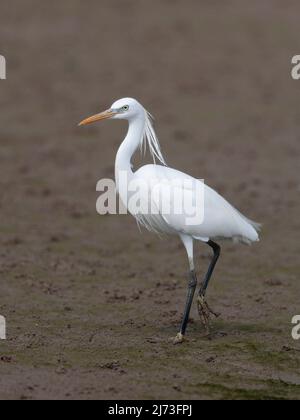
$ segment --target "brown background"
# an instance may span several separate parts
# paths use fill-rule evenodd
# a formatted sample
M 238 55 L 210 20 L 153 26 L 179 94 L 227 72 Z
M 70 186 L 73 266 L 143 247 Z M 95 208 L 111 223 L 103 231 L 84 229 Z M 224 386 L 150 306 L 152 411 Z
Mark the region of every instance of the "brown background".
M 0 211 L 0 314 L 5 315 L 8 323 L 8 341 L 0 343 L 0 398 L 34 399 L 47 398 L 299 398 L 299 343 L 291 340 L 291 318 L 300 311 L 299 304 L 299 101 L 300 83 L 291 79 L 291 57 L 299 52 L 299 3 L 295 1 L 103 0 L 71 1 L 2 0 L 0 17 L 0 53 L 6 56 L 8 80 L 0 82 Z M 175 348 L 168 341 L 177 331 L 185 299 L 187 262 L 183 249 L 176 239 L 162 241 L 148 233 L 140 234 L 131 217 L 100 217 L 95 213 L 96 183 L 101 177 L 112 177 L 115 153 L 126 131 L 125 123 L 108 123 L 82 130 L 75 126 L 82 118 L 106 108 L 115 100 L 125 96 L 137 97 L 155 116 L 157 130 L 169 164 L 206 181 L 250 217 L 264 224 L 261 243 L 250 248 L 226 244 L 209 293 L 210 304 L 223 315 L 214 324 L 214 334 L 210 340 L 205 338 L 194 307 L 188 343 Z M 199 278 L 209 263 L 209 250 L 202 244 L 198 249 Z

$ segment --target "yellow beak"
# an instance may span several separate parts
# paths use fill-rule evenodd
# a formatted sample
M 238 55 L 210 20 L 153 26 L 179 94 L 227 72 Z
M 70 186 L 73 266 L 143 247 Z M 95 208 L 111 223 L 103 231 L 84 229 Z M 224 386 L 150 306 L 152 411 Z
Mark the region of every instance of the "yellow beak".
M 99 114 L 97 114 L 86 119 L 79 123 L 79 126 L 83 126 L 86 125 L 99 121 L 112 118 L 116 113 L 110 110 L 107 110 Z

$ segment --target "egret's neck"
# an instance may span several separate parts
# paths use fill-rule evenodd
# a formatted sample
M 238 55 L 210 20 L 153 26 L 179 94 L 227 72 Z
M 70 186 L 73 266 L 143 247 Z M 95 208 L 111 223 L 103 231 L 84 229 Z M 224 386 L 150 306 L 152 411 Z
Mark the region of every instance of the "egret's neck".
M 129 181 L 133 175 L 131 164 L 131 160 L 134 154 L 138 148 L 142 139 L 144 133 L 145 125 L 145 116 L 139 116 L 141 117 L 129 121 L 129 127 L 127 135 L 120 147 L 116 156 L 115 171 L 116 182 L 118 187 L 119 181 L 119 177 L 121 172 L 126 172 Z

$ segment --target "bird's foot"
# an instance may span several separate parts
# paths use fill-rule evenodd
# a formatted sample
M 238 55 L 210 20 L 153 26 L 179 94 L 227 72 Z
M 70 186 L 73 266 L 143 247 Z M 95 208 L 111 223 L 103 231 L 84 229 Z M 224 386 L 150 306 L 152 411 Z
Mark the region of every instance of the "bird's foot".
M 206 301 L 205 297 L 201 294 L 198 298 L 197 302 L 198 306 L 198 312 L 201 320 L 207 332 L 210 332 L 210 327 L 211 315 L 215 316 L 217 319 L 220 315 L 221 314 L 215 312 L 211 309 Z
M 178 333 L 174 340 L 173 339 L 173 344 L 175 345 L 182 344 L 185 340 L 184 335 L 182 333 Z

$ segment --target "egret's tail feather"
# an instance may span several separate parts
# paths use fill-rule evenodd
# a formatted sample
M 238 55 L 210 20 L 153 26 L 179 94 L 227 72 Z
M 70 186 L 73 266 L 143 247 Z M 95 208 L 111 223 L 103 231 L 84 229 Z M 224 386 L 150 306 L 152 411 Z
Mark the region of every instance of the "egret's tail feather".
M 243 215 L 243 214 L 239 212 L 239 213 L 245 221 L 251 225 L 255 230 L 257 233 L 261 232 L 262 228 L 263 225 L 248 218 Z
M 248 220 L 249 222 L 252 226 L 257 232 L 257 233 L 261 232 L 263 225 L 260 223 L 255 222 L 249 219 Z

